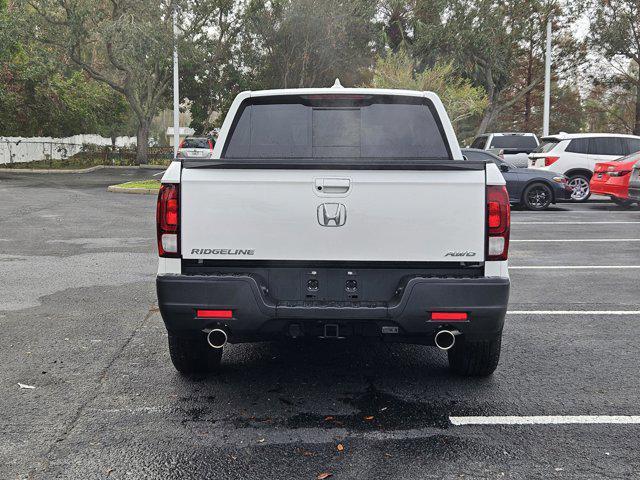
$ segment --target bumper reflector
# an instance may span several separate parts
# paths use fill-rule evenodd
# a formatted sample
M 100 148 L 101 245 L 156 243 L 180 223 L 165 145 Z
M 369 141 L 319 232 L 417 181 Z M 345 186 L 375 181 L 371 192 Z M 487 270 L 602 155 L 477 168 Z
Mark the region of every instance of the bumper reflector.
M 468 316 L 466 312 L 431 312 L 431 321 L 468 321 Z
M 233 314 L 232 310 L 218 310 L 199 309 L 197 312 L 197 318 L 221 318 L 228 319 L 232 318 Z

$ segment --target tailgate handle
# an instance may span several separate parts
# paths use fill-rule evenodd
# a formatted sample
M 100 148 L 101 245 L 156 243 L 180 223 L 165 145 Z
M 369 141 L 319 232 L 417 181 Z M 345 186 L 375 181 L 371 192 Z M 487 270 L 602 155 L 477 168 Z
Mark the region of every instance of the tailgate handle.
M 315 180 L 316 190 L 318 193 L 329 194 L 343 194 L 348 192 L 350 188 L 350 180 L 342 178 L 321 178 Z

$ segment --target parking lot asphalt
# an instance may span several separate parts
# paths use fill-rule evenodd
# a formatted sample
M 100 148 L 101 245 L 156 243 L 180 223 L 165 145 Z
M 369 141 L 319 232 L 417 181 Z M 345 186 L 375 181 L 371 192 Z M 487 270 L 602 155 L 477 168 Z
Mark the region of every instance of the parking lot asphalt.
M 105 170 L 83 175 L 0 175 L 0 478 L 294 478 L 313 479 L 326 472 L 337 478 L 635 478 L 640 470 L 640 424 L 497 425 L 454 425 L 449 417 L 610 415 L 625 416 L 640 415 L 640 360 L 637 343 L 640 315 L 640 209 L 623 210 L 609 203 L 563 204 L 548 212 L 513 211 L 511 255 L 512 291 L 500 365 L 491 379 L 467 379 L 450 375 L 443 353 L 428 347 L 331 342 L 304 344 L 282 343 L 227 346 L 221 373 L 211 377 L 182 378 L 171 367 L 166 344 L 166 333 L 156 306 L 154 279 L 156 267 L 154 197 L 107 193 L 106 185 L 151 176 L 149 172 Z

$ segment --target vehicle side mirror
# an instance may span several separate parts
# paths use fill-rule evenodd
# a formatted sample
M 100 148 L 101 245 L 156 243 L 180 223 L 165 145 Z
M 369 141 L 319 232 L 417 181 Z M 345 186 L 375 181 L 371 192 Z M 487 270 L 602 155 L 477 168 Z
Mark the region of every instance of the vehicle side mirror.
M 510 168 L 509 164 L 503 163 L 499 165 L 499 167 L 500 171 L 504 172 L 508 172 L 510 169 Z

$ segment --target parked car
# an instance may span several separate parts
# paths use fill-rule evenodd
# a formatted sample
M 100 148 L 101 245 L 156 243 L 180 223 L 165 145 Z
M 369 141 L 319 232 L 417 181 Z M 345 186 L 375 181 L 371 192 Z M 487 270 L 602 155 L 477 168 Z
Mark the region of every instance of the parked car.
M 175 368 L 184 374 L 218 369 L 226 343 L 254 342 L 282 338 L 319 338 L 326 341 L 355 337 L 435 346 L 447 352 L 451 370 L 464 375 L 489 376 L 497 367 L 509 292 L 508 256 L 510 207 L 504 179 L 495 163 L 465 161 L 448 117 L 438 96 L 430 92 L 340 87 L 337 81 L 333 88 L 271 90 L 240 93 L 230 107 L 214 149 L 214 159 L 172 162 L 162 179 L 157 211 L 159 263 L 157 286 L 159 308 L 168 332 L 169 352 Z
M 527 167 L 528 163 L 528 155 L 540 145 L 537 136 L 532 133 L 490 133 L 477 136 L 473 141 L 469 148 L 485 150 L 490 150 L 508 162 L 518 167 Z
M 613 202 L 620 206 L 629 206 L 633 204 L 634 200 L 629 198 L 629 185 L 632 171 L 635 165 L 640 159 L 640 152 L 608 162 L 596 163 L 595 170 L 590 182 L 591 193 L 609 196 Z
M 497 165 L 505 179 L 511 205 L 520 205 L 530 210 L 544 210 L 558 201 L 571 199 L 572 188 L 568 184 L 568 180 L 565 176 L 550 172 L 546 172 L 535 169 L 519 168 L 503 160 L 491 152 L 477 149 L 462 149 L 463 154 L 468 160 L 491 161 Z
M 562 133 L 542 138 L 542 143 L 536 150 L 529 155 L 529 167 L 543 170 L 552 171 L 567 176 L 573 189 L 572 200 L 579 202 L 585 202 L 590 196 L 590 180 L 597 162 L 607 162 L 635 152 L 640 151 L 640 137 L 631 135 L 605 134 L 570 134 Z
M 629 195 L 629 199 L 635 201 L 640 205 L 640 159 L 634 166 L 630 175 L 629 187 L 628 189 Z
M 214 157 L 212 157 L 215 141 L 210 137 L 198 137 L 193 136 L 189 137 L 186 137 L 181 143 L 176 154 L 178 159 L 209 159 Z

